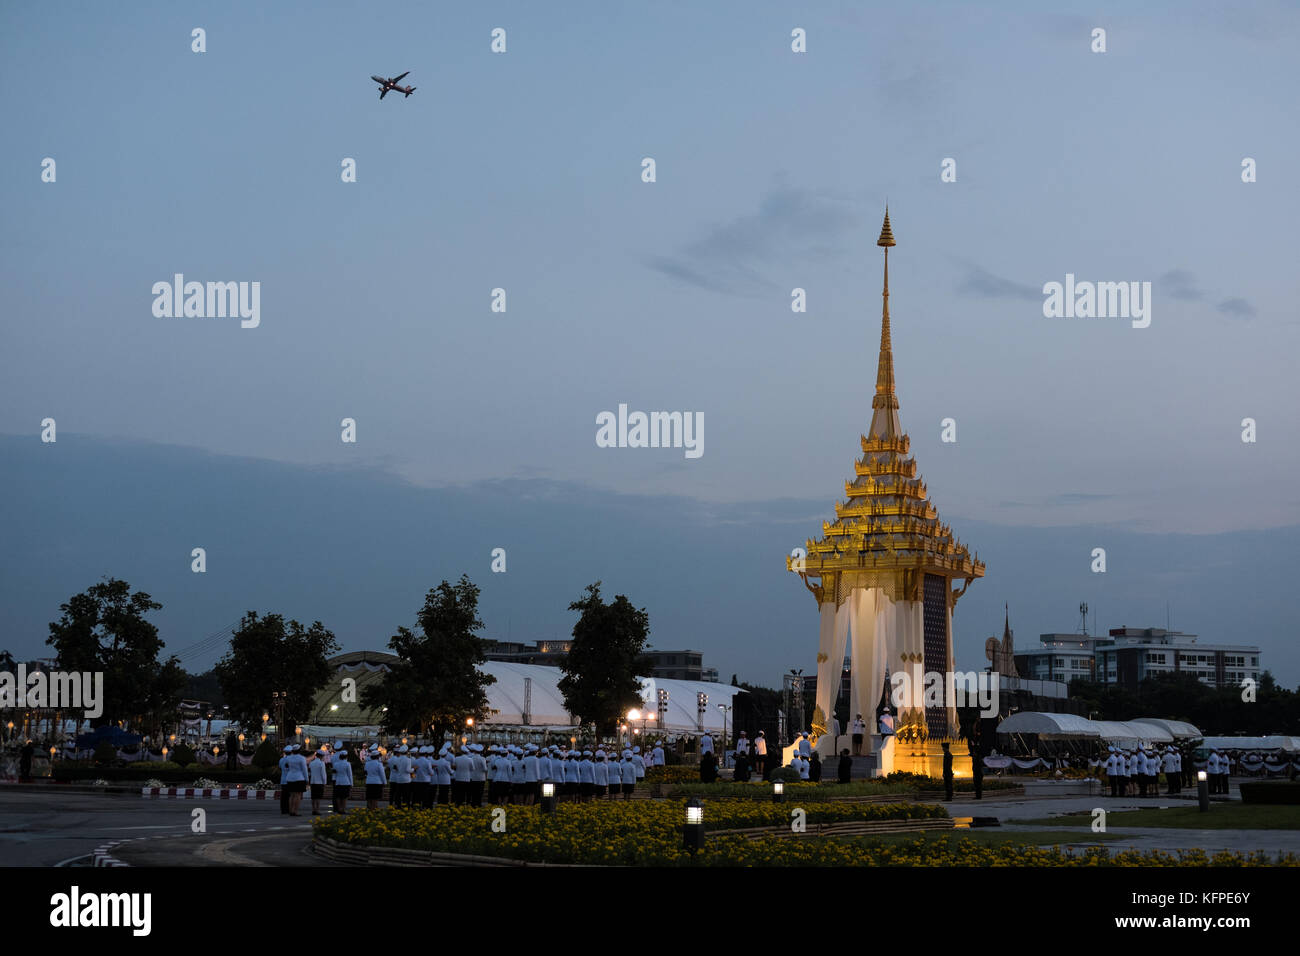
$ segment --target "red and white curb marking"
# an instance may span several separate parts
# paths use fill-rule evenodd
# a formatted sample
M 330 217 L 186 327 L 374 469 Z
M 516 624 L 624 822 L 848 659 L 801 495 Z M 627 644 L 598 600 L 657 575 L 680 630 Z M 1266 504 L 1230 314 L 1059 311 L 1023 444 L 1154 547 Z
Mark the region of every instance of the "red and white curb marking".
M 92 853 L 92 867 L 126 867 L 130 865 L 113 857 L 110 851 L 119 844 L 128 841 L 114 841 L 96 848 Z
M 143 797 L 156 797 L 192 799 L 279 799 L 280 790 L 213 789 L 183 788 L 142 788 L 141 792 Z

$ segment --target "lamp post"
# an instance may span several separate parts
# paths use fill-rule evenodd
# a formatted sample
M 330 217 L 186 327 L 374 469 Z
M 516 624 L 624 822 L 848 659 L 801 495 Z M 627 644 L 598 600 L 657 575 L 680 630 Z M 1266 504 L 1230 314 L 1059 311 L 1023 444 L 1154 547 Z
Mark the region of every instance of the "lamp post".
M 670 696 L 668 690 L 664 688 L 660 688 L 657 695 L 658 699 L 657 707 L 658 715 L 658 725 L 662 730 L 666 725 L 666 715 Z
M 546 781 L 541 783 L 541 809 L 543 813 L 553 813 L 556 804 L 555 785 L 553 782 Z
M 686 821 L 684 827 L 684 845 L 691 853 L 693 858 L 698 850 L 702 849 L 704 845 L 703 804 L 696 798 L 690 798 L 685 806 Z
M 708 694 L 700 691 L 697 695 L 697 731 L 702 734 L 704 731 L 704 716 L 708 703 Z
M 283 728 L 283 715 L 285 707 L 287 703 L 287 692 L 281 691 L 277 691 L 272 693 L 273 701 L 273 708 L 276 714 L 276 725 L 279 745 L 283 746 L 286 742 L 286 738 Z
M 1202 813 L 1209 810 L 1209 801 L 1208 780 L 1206 771 L 1197 771 L 1197 778 L 1198 782 L 1197 785 L 1199 809 Z
M 784 803 L 784 782 L 780 780 L 773 781 L 773 796 L 774 802 L 780 803 Z
M 724 704 L 720 704 L 716 706 L 723 714 L 723 724 L 722 743 L 723 763 L 724 767 L 729 766 L 728 762 L 728 715 L 732 707 Z

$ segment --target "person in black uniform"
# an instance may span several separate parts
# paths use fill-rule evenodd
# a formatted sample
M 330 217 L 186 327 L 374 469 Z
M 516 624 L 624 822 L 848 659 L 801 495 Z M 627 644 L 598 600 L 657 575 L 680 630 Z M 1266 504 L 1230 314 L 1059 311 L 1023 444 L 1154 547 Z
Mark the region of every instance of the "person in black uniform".
M 31 770 L 34 753 L 34 744 L 29 738 L 25 743 L 20 752 L 20 773 L 19 777 L 20 781 L 26 783 L 31 782 Z
M 949 743 L 945 741 L 942 745 L 943 753 L 943 775 L 946 795 L 945 801 L 950 802 L 953 798 L 953 756 L 950 750 Z
M 815 750 L 811 755 L 809 769 L 809 780 L 812 782 L 820 782 L 822 774 L 822 766 L 819 755 Z
M 851 781 L 852 767 L 853 762 L 848 749 L 842 749 L 838 765 L 838 782 L 847 784 Z
M 717 760 L 712 752 L 708 751 L 703 754 L 700 761 L 700 781 L 706 783 L 711 783 L 717 781 Z

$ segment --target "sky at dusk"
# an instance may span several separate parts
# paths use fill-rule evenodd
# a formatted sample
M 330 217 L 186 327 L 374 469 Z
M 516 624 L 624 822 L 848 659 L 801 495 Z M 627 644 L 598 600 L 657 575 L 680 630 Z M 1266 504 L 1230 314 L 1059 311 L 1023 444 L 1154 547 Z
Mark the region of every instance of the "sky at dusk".
M 540 640 L 573 627 L 566 605 L 597 577 L 650 611 L 657 646 L 699 648 L 723 672 L 770 684 L 816 655 L 816 608 L 782 559 L 832 517 L 870 417 L 879 339 L 882 211 L 891 209 L 890 308 L 901 420 L 938 513 L 988 565 L 955 614 L 959 665 L 976 667 L 1009 602 L 1019 644 L 1076 626 L 1079 600 L 1097 603 L 1100 628 L 1173 624 L 1215 642 L 1257 643 L 1284 684 L 1300 682 L 1290 564 L 1300 525 L 1300 419 L 1295 90 L 1300 12 L 1293 4 L 994 4 L 739 3 L 588 4 L 9 4 L 0 9 L 0 98 L 8 147 L 0 153 L 0 570 L 0 645 L 36 657 L 59 602 L 110 574 L 161 600 L 173 650 L 256 608 L 326 620 L 352 649 L 381 646 L 442 577 L 481 577 L 488 636 Z M 596 417 L 621 405 L 702 416 L 703 450 L 597 447 Z M 1044 285 L 1066 279 L 1151 283 L 1151 320 L 1044 317 Z M 260 282 L 260 320 L 155 317 L 153 285 L 185 280 Z M 417 93 L 380 99 L 370 76 L 404 73 Z M 212 571 L 191 576 L 189 550 L 209 540 Z M 1092 547 L 1108 549 L 1106 580 L 1088 571 Z M 493 546 L 511 554 L 507 575 L 488 572 Z M 58 443 L 40 442 L 44 418 L 57 420 Z M 341 419 L 355 419 L 357 442 L 341 442 Z M 1106 53 L 1091 52 L 1093 28 L 1106 29 Z M 793 29 L 806 30 L 807 53 L 791 52 Z M 792 289 L 806 290 L 807 312 L 791 311 Z M 493 28 L 506 30 L 506 53 L 491 51 Z M 191 52 L 193 28 L 206 30 L 206 52 Z M 340 180 L 343 160 L 356 160 L 356 183 Z M 56 160 L 56 182 L 41 182 L 44 158 Z M 941 441 L 943 419 L 955 419 L 957 441 Z

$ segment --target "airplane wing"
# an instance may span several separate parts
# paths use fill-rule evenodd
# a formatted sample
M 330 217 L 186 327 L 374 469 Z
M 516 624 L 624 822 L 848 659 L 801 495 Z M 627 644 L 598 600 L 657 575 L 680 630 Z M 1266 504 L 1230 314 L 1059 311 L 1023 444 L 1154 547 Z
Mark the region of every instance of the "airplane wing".
M 390 90 L 386 87 L 381 90 L 379 99 L 381 100 L 384 98 L 387 92 Z
M 386 80 L 378 76 L 372 75 L 372 80 L 381 84 L 385 84 Z
M 405 76 L 409 75 L 409 70 L 396 77 L 391 80 L 392 83 L 397 83 L 401 81 Z

